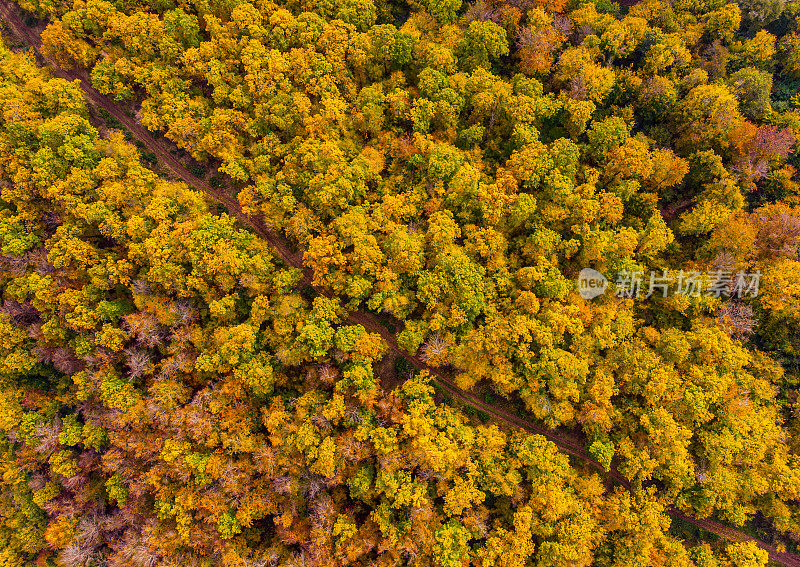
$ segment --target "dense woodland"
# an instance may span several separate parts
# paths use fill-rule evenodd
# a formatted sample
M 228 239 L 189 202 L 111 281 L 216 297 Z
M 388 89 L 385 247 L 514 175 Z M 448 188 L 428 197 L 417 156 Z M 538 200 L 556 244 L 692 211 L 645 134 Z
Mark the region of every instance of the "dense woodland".
M 800 543 L 800 426 L 796 409 L 800 359 L 800 181 L 800 2 L 776 0 L 643 0 L 628 8 L 609 0 L 290 0 L 283 2 L 236 0 L 22 0 L 27 26 L 42 31 L 42 54 L 65 69 L 86 70 L 93 86 L 175 146 L 174 153 L 301 253 L 310 281 L 263 240 L 186 183 L 172 179 L 117 121 L 87 104 L 79 83 L 53 77 L 33 53 L 7 35 L 0 59 L 0 566 L 116 567 L 203 566 L 755 567 L 767 565 L 767 551 L 678 523 L 668 511 L 710 518 L 796 554 Z M 593 267 L 614 282 L 625 271 L 761 272 L 759 294 L 742 298 L 720 294 L 581 298 L 574 282 L 583 267 Z M 610 475 L 566 454 L 545 438 L 510 426 L 438 393 L 431 373 L 390 355 L 385 339 L 348 319 L 356 311 L 381 319 L 404 351 L 481 398 L 576 440 Z

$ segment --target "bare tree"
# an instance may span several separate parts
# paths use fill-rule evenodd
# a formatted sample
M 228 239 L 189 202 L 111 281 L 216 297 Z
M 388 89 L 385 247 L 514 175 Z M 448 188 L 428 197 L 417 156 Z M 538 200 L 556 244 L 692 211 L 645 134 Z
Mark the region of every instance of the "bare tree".
M 60 418 L 56 416 L 50 424 L 41 423 L 36 425 L 33 432 L 33 436 L 38 439 L 39 443 L 35 449 L 40 453 L 49 454 L 55 451 L 59 447 L 58 438 L 62 428 L 62 424 Z
M 440 336 L 438 335 L 434 335 L 426 340 L 421 349 L 420 357 L 423 361 L 432 366 L 436 366 L 442 363 L 444 359 L 449 352 L 449 343 Z
M 726 303 L 724 307 L 720 310 L 718 316 L 721 328 L 732 337 L 745 342 L 753 333 L 756 322 L 753 311 L 750 307 L 737 300 L 731 300 Z
M 150 547 L 140 534 L 131 530 L 127 530 L 124 539 L 115 557 L 116 561 L 108 567 L 115 567 L 116 564 L 120 567 L 154 567 L 160 562 L 160 556 L 152 551 Z
M 138 294 L 145 295 L 152 293 L 152 289 L 149 283 L 143 280 L 139 279 L 134 279 L 132 282 L 132 290 L 134 294 Z
M 338 377 L 338 370 L 334 366 L 327 364 L 320 366 L 318 371 L 319 373 L 319 380 L 329 387 L 335 385 L 336 380 Z
M 583 75 L 578 75 L 570 79 L 568 91 L 567 91 L 570 97 L 577 100 L 585 100 L 587 95 L 586 83 Z
M 47 481 L 47 478 L 44 474 L 38 473 L 33 475 L 28 482 L 28 485 L 31 491 L 36 491 L 44 487 Z
M 767 176 L 770 169 L 770 160 L 775 159 L 786 159 L 790 153 L 796 141 L 791 129 L 770 125 L 763 125 L 758 127 L 753 138 L 744 145 L 742 154 L 734 165 L 733 169 L 749 177 L 755 182 Z
M 730 251 L 724 250 L 720 250 L 717 254 L 713 260 L 712 259 L 711 268 L 713 270 L 721 270 L 725 271 L 731 269 L 734 263 L 735 259 L 734 255 Z
M 64 567 L 86 567 L 95 560 L 96 555 L 93 549 L 85 547 L 78 543 L 72 543 L 62 550 L 58 555 L 59 563 Z
M 332 430 L 332 426 L 330 422 L 324 416 L 317 414 L 311 418 L 312 423 L 324 434 L 328 433 Z
M 103 540 L 103 531 L 102 527 L 103 521 L 103 517 L 99 514 L 95 512 L 81 518 L 78 523 L 76 529 L 76 541 L 82 546 L 92 548 L 99 546 Z
M 304 492 L 309 500 L 314 499 L 326 486 L 325 478 L 320 475 L 311 472 L 305 469 L 300 475 L 304 485 Z
M 755 243 L 758 258 L 772 258 L 781 256 L 795 259 L 800 253 L 800 217 L 796 216 L 780 205 L 774 205 L 761 208 L 750 215 L 750 219 L 756 226 L 758 231 Z
M 361 412 L 357 406 L 351 406 L 346 409 L 345 414 L 345 418 L 346 422 L 352 425 L 356 425 L 362 423 L 363 419 Z
M 124 351 L 126 358 L 125 362 L 129 370 L 129 377 L 132 379 L 136 379 L 148 374 L 152 373 L 152 365 L 150 356 L 147 352 L 133 348 L 129 348 Z
M 48 254 L 46 248 L 42 246 L 34 249 L 27 253 L 27 260 L 28 264 L 33 266 L 34 270 L 39 274 L 42 275 L 55 273 L 57 270 L 48 259 Z
M 180 300 L 171 304 L 167 309 L 177 317 L 177 326 L 185 326 L 196 320 L 198 317 L 198 313 L 196 309 L 185 300 Z
M 37 319 L 38 319 L 38 313 L 29 302 L 21 303 L 11 300 L 4 300 L 0 306 L 0 312 L 5 314 L 16 323 L 20 324 L 29 323 Z
M 468 6 L 465 15 L 467 22 L 478 21 L 491 21 L 495 23 L 499 23 L 499 17 L 496 9 L 491 6 L 484 0 L 478 0 Z
M 287 494 L 291 492 L 293 485 L 293 480 L 291 476 L 287 475 L 282 475 L 275 478 L 273 482 L 273 488 L 277 493 L 282 494 Z
M 138 312 L 127 315 L 123 318 L 123 328 L 128 334 L 132 336 L 145 348 L 153 348 L 163 343 L 163 338 L 161 328 L 157 318 L 153 314 L 144 312 Z
M 553 21 L 552 25 L 555 30 L 560 34 L 564 36 L 568 36 L 571 32 L 574 26 L 572 19 L 557 13 L 553 15 Z

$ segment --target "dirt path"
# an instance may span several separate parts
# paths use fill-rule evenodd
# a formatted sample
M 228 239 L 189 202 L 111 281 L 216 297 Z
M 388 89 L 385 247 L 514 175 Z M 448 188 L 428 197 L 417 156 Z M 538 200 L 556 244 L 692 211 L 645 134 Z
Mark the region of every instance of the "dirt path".
M 214 201 L 225 206 L 231 215 L 269 243 L 287 265 L 302 270 L 304 279 L 318 294 L 332 297 L 328 290 L 312 284 L 312 271 L 303 266 L 303 251 L 294 252 L 285 239 L 260 220 L 246 215 L 237 200 L 224 192 L 211 186 L 188 171 L 169 151 L 167 145 L 130 117 L 115 103 L 100 93 L 92 86 L 87 73 L 82 70 L 63 70 L 53 61 L 41 56 L 41 38 L 22 21 L 16 4 L 7 0 L 0 0 L 0 18 L 21 41 L 34 48 L 35 52 L 47 63 L 53 75 L 71 81 L 78 81 L 88 100 L 106 111 L 129 129 L 132 135 L 156 155 L 162 166 L 189 185 L 202 191 Z M 630 489 L 630 482 L 614 466 L 608 471 L 587 453 L 578 436 L 571 432 L 561 430 L 551 431 L 523 419 L 516 415 L 486 403 L 477 396 L 460 388 L 438 369 L 431 367 L 418 357 L 410 355 L 400 348 L 395 335 L 382 325 L 373 314 L 362 311 L 353 311 L 348 313 L 348 321 L 353 324 L 359 324 L 369 331 L 380 335 L 394 354 L 405 358 L 418 370 L 427 370 L 435 382 L 452 397 L 499 420 L 533 433 L 539 434 L 551 441 L 564 452 L 577 458 L 597 470 L 604 476 Z M 781 552 L 764 542 L 710 520 L 695 519 L 672 507 L 667 514 L 725 538 L 737 541 L 752 541 L 768 552 L 771 560 L 787 567 L 800 567 L 800 557 L 789 553 Z
M 800 559 L 797 555 L 786 552 L 782 552 L 760 540 L 712 520 L 704 519 L 697 519 L 682 512 L 675 507 L 666 511 L 674 518 L 679 519 L 692 524 L 702 529 L 716 534 L 725 539 L 742 542 L 749 541 L 753 541 L 762 549 L 768 552 L 770 561 L 789 567 L 800 567 Z

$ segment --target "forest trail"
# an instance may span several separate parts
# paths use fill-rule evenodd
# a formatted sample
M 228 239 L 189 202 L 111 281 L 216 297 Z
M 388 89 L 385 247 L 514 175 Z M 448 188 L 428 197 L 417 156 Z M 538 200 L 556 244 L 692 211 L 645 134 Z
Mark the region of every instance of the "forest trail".
M 70 81 L 78 81 L 87 99 L 96 106 L 103 109 L 125 126 L 133 136 L 155 154 L 163 167 L 190 186 L 205 193 L 211 200 L 224 206 L 235 219 L 269 243 L 287 265 L 302 271 L 304 281 L 320 294 L 332 298 L 331 292 L 312 283 L 312 270 L 303 266 L 303 251 L 294 252 L 288 242 L 261 220 L 245 214 L 238 200 L 194 175 L 170 152 L 166 144 L 126 113 L 122 108 L 93 87 L 87 72 L 83 70 L 64 70 L 41 53 L 41 37 L 22 21 L 18 4 L 9 0 L 0 0 L 0 19 L 20 41 L 33 48 L 37 56 L 46 63 L 54 76 Z M 469 406 L 508 424 L 543 436 L 552 442 L 563 452 L 579 459 L 597 470 L 605 477 L 630 489 L 631 483 L 613 465 L 608 471 L 597 461 L 590 456 L 575 433 L 562 430 L 548 430 L 500 408 L 484 402 L 479 397 L 460 388 L 441 371 L 426 364 L 420 357 L 411 355 L 401 349 L 395 336 L 370 313 L 359 310 L 348 312 L 347 319 L 351 324 L 359 324 L 369 331 L 380 335 L 393 353 L 406 359 L 417 369 L 429 371 L 433 381 L 452 397 Z M 763 541 L 713 521 L 691 517 L 675 508 L 668 508 L 666 514 L 733 541 L 753 541 L 762 549 L 768 552 L 770 560 L 786 567 L 800 567 L 800 556 L 778 550 Z

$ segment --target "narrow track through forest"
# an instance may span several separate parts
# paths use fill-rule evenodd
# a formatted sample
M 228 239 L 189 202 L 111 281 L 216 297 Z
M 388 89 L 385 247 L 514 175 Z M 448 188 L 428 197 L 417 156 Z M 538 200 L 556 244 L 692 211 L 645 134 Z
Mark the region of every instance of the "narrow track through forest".
M 41 39 L 38 33 L 24 22 L 17 4 L 8 0 L 0 0 L 0 19 L 7 29 L 23 44 L 33 48 L 40 61 L 46 64 L 54 76 L 70 81 L 78 81 L 88 101 L 107 112 L 126 127 L 135 139 L 156 155 L 160 164 L 176 177 L 205 194 L 214 202 L 224 206 L 237 221 L 268 242 L 286 264 L 302 271 L 303 281 L 321 295 L 332 297 L 330 290 L 312 284 L 312 271 L 303 265 L 303 251 L 294 251 L 286 240 L 260 220 L 245 214 L 236 198 L 192 174 L 169 150 L 167 145 L 126 113 L 122 108 L 93 87 L 87 72 L 81 69 L 64 70 L 41 53 Z M 632 485 L 613 464 L 608 471 L 597 461 L 590 456 L 575 433 L 563 430 L 549 430 L 493 405 L 486 403 L 479 397 L 460 388 L 441 371 L 428 365 L 419 357 L 408 354 L 399 347 L 396 336 L 385 327 L 373 314 L 359 310 L 347 312 L 347 320 L 353 324 L 359 324 L 369 331 L 380 335 L 394 354 L 404 358 L 417 369 L 429 372 L 433 382 L 451 397 L 468 406 L 481 411 L 509 425 L 543 436 L 554 443 L 561 451 L 578 459 L 597 470 L 605 478 L 630 489 Z M 781 551 L 761 540 L 712 520 L 695 518 L 674 507 L 665 511 L 672 517 L 732 541 L 752 541 L 769 554 L 770 561 L 789 567 L 800 567 L 800 556 Z

